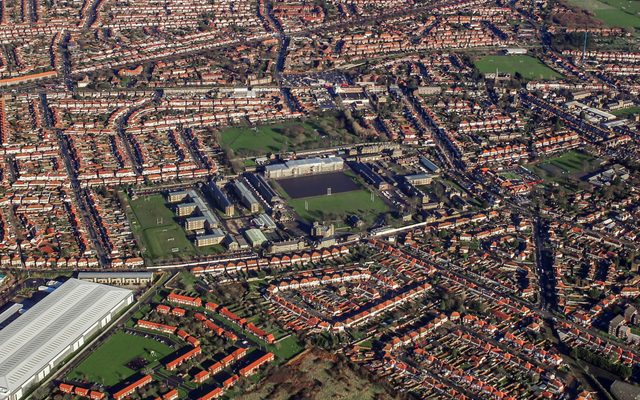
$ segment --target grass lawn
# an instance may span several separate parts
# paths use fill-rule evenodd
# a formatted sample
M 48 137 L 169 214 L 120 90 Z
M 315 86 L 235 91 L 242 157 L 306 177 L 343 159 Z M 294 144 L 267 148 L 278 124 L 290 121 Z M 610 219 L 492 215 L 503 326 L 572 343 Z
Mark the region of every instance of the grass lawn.
M 358 342 L 358 346 L 362 347 L 363 348 L 371 349 L 373 345 L 373 341 L 372 339 L 368 339 L 366 340 L 359 343 Z
M 290 359 L 302 351 L 304 348 L 298 341 L 294 335 L 290 335 L 290 336 L 275 343 L 267 346 L 267 349 L 274 354 L 277 358 L 276 363 L 279 364 L 284 362 Z
M 146 246 L 145 255 L 152 259 L 157 259 L 173 257 L 186 257 L 197 255 L 216 254 L 225 250 L 220 246 L 210 246 L 202 248 L 196 248 L 188 238 L 182 227 L 176 222 L 174 213 L 166 206 L 164 197 L 160 194 L 154 194 L 128 201 L 132 211 L 129 215 L 133 231 L 141 237 Z
M 611 111 L 609 112 L 612 114 L 620 117 L 624 117 L 636 114 L 640 114 L 640 107 L 628 107 L 630 108 L 625 108 L 617 110 Z
M 491 73 L 495 73 L 496 69 L 500 72 L 510 73 L 512 76 L 518 71 L 525 79 L 553 79 L 560 78 L 562 75 L 545 65 L 537 58 L 525 55 L 489 55 L 478 60 L 474 63 L 482 74 Z
M 181 271 L 179 274 L 179 279 L 184 286 L 186 291 L 192 291 L 194 290 L 194 286 L 197 279 L 193 274 L 188 271 Z
M 220 315 L 216 313 L 208 314 L 208 315 L 215 320 L 231 330 L 242 335 L 255 344 L 260 347 L 266 348 L 266 350 L 272 352 L 276 357 L 275 363 L 278 365 L 285 362 L 303 350 L 304 348 L 298 341 L 298 339 L 293 335 L 272 344 L 268 344 L 251 333 L 244 331 L 237 325 L 231 323 Z
M 269 125 L 256 128 L 256 130 L 248 127 L 231 127 L 223 130 L 220 134 L 222 145 L 229 147 L 239 154 L 245 153 L 249 154 L 271 152 L 277 152 L 283 149 L 287 150 L 290 146 L 289 142 L 289 138 L 279 132 L 286 124 L 279 124 L 277 125 Z
M 110 386 L 114 385 L 127 378 L 136 372 L 125 366 L 136 358 L 142 357 L 150 363 L 158 360 L 173 352 L 172 348 L 154 340 L 121 332 L 117 332 L 112 336 L 69 374 L 69 378 L 74 379 L 86 380 Z
M 521 179 L 521 177 L 517 174 L 513 172 L 509 171 L 505 171 L 507 172 L 501 172 L 499 175 L 503 176 L 504 178 L 514 180 Z
M 528 167 L 546 180 L 558 182 L 568 178 L 572 178 L 579 177 L 587 173 L 596 170 L 599 164 L 599 160 L 589 154 L 576 151 L 570 151 L 563 154 L 543 160 L 543 161 Z
M 374 221 L 378 215 L 389 211 L 387 206 L 376 194 L 371 202 L 371 192 L 365 189 L 361 189 L 353 191 L 313 197 L 294 199 L 289 200 L 289 204 L 303 220 L 307 222 L 320 221 L 343 221 L 346 216 L 353 214 L 357 215 L 366 223 L 370 223 Z M 305 201 L 309 206 L 305 210 Z
M 636 0 L 568 0 L 573 5 L 591 11 L 597 18 L 609 26 L 624 28 L 640 28 L 640 1 Z
M 270 124 L 253 127 L 244 126 L 230 127 L 220 131 L 219 138 L 222 146 L 232 149 L 239 156 L 250 156 L 263 155 L 269 152 L 275 153 L 286 151 L 324 147 L 345 143 L 353 143 L 358 142 L 359 138 L 353 135 L 337 123 L 336 115 L 328 114 L 304 120 L 297 120 L 274 124 Z M 286 129 L 295 127 L 302 127 L 298 135 L 286 134 Z

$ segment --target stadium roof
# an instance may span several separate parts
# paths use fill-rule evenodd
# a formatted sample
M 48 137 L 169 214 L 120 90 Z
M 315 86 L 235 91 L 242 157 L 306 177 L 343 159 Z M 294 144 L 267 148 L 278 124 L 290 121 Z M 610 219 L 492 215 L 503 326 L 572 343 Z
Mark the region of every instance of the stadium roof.
M 74 279 L 70 279 L 0 331 L 0 399 L 5 399 L 23 385 L 69 346 L 73 344 L 131 294 L 129 290 Z

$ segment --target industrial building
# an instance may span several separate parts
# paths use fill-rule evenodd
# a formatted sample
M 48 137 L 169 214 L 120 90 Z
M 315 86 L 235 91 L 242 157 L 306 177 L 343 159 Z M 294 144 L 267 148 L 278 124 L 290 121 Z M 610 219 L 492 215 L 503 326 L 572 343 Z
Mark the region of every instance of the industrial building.
M 136 286 L 150 284 L 153 280 L 153 272 L 135 272 L 123 271 L 121 272 L 79 272 L 77 278 L 84 281 L 120 286 Z
M 434 174 L 438 174 L 440 173 L 440 169 L 437 165 L 427 158 L 423 156 L 420 156 L 420 163 L 432 173 Z
M 341 171 L 344 167 L 344 161 L 341 157 L 329 156 L 331 157 L 322 158 L 318 157 L 288 161 L 284 163 L 269 165 L 265 167 L 265 174 L 267 178 L 271 178 L 273 179 L 323 173 L 330 172 Z
M 17 400 L 23 397 L 39 382 L 45 379 L 59 363 L 86 343 L 86 339 L 109 324 L 115 315 L 133 302 L 133 292 L 127 289 L 113 287 L 71 278 L 0 331 L 0 400 Z
M 0 313 L 0 330 L 2 328 L 16 317 L 17 313 L 21 312 L 23 308 L 23 304 L 15 303 L 10 305 L 10 306 Z
M 252 220 L 252 223 L 258 227 L 258 228 L 263 229 L 270 231 L 276 230 L 277 226 L 277 225 L 273 219 L 267 214 L 263 213 L 258 216 Z

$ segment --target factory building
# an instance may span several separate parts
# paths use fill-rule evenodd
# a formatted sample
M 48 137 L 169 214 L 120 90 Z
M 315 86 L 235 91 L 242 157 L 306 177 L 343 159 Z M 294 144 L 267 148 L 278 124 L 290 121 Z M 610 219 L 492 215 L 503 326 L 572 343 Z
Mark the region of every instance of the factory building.
M 0 331 L 0 400 L 17 400 L 22 398 L 38 383 L 44 380 L 52 371 L 59 364 L 68 356 L 82 347 L 87 339 L 100 330 L 106 327 L 118 313 L 133 302 L 133 291 L 75 279 L 70 279 L 59 287 Z
M 150 284 L 153 280 L 153 272 L 134 272 L 124 271 L 122 272 L 79 272 L 77 278 L 84 281 L 120 286 L 137 286 Z

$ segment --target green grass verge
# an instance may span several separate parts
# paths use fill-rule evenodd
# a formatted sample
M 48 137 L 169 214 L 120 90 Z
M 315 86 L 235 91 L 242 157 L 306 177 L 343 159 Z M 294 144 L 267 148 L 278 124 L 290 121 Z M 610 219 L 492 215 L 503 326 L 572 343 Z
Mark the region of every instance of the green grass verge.
M 85 380 L 110 386 L 114 385 L 127 378 L 136 372 L 126 367 L 129 362 L 137 358 L 141 357 L 152 363 L 168 355 L 173 351 L 170 347 L 151 339 L 132 335 L 122 332 L 117 332 L 112 336 L 69 374 L 68 378 Z
M 537 58 L 525 55 L 489 55 L 474 62 L 479 71 L 484 74 L 489 73 L 494 73 L 497 71 L 505 73 L 509 73 L 513 76 L 518 71 L 525 79 L 553 79 L 560 78 L 562 75 L 545 65 Z

